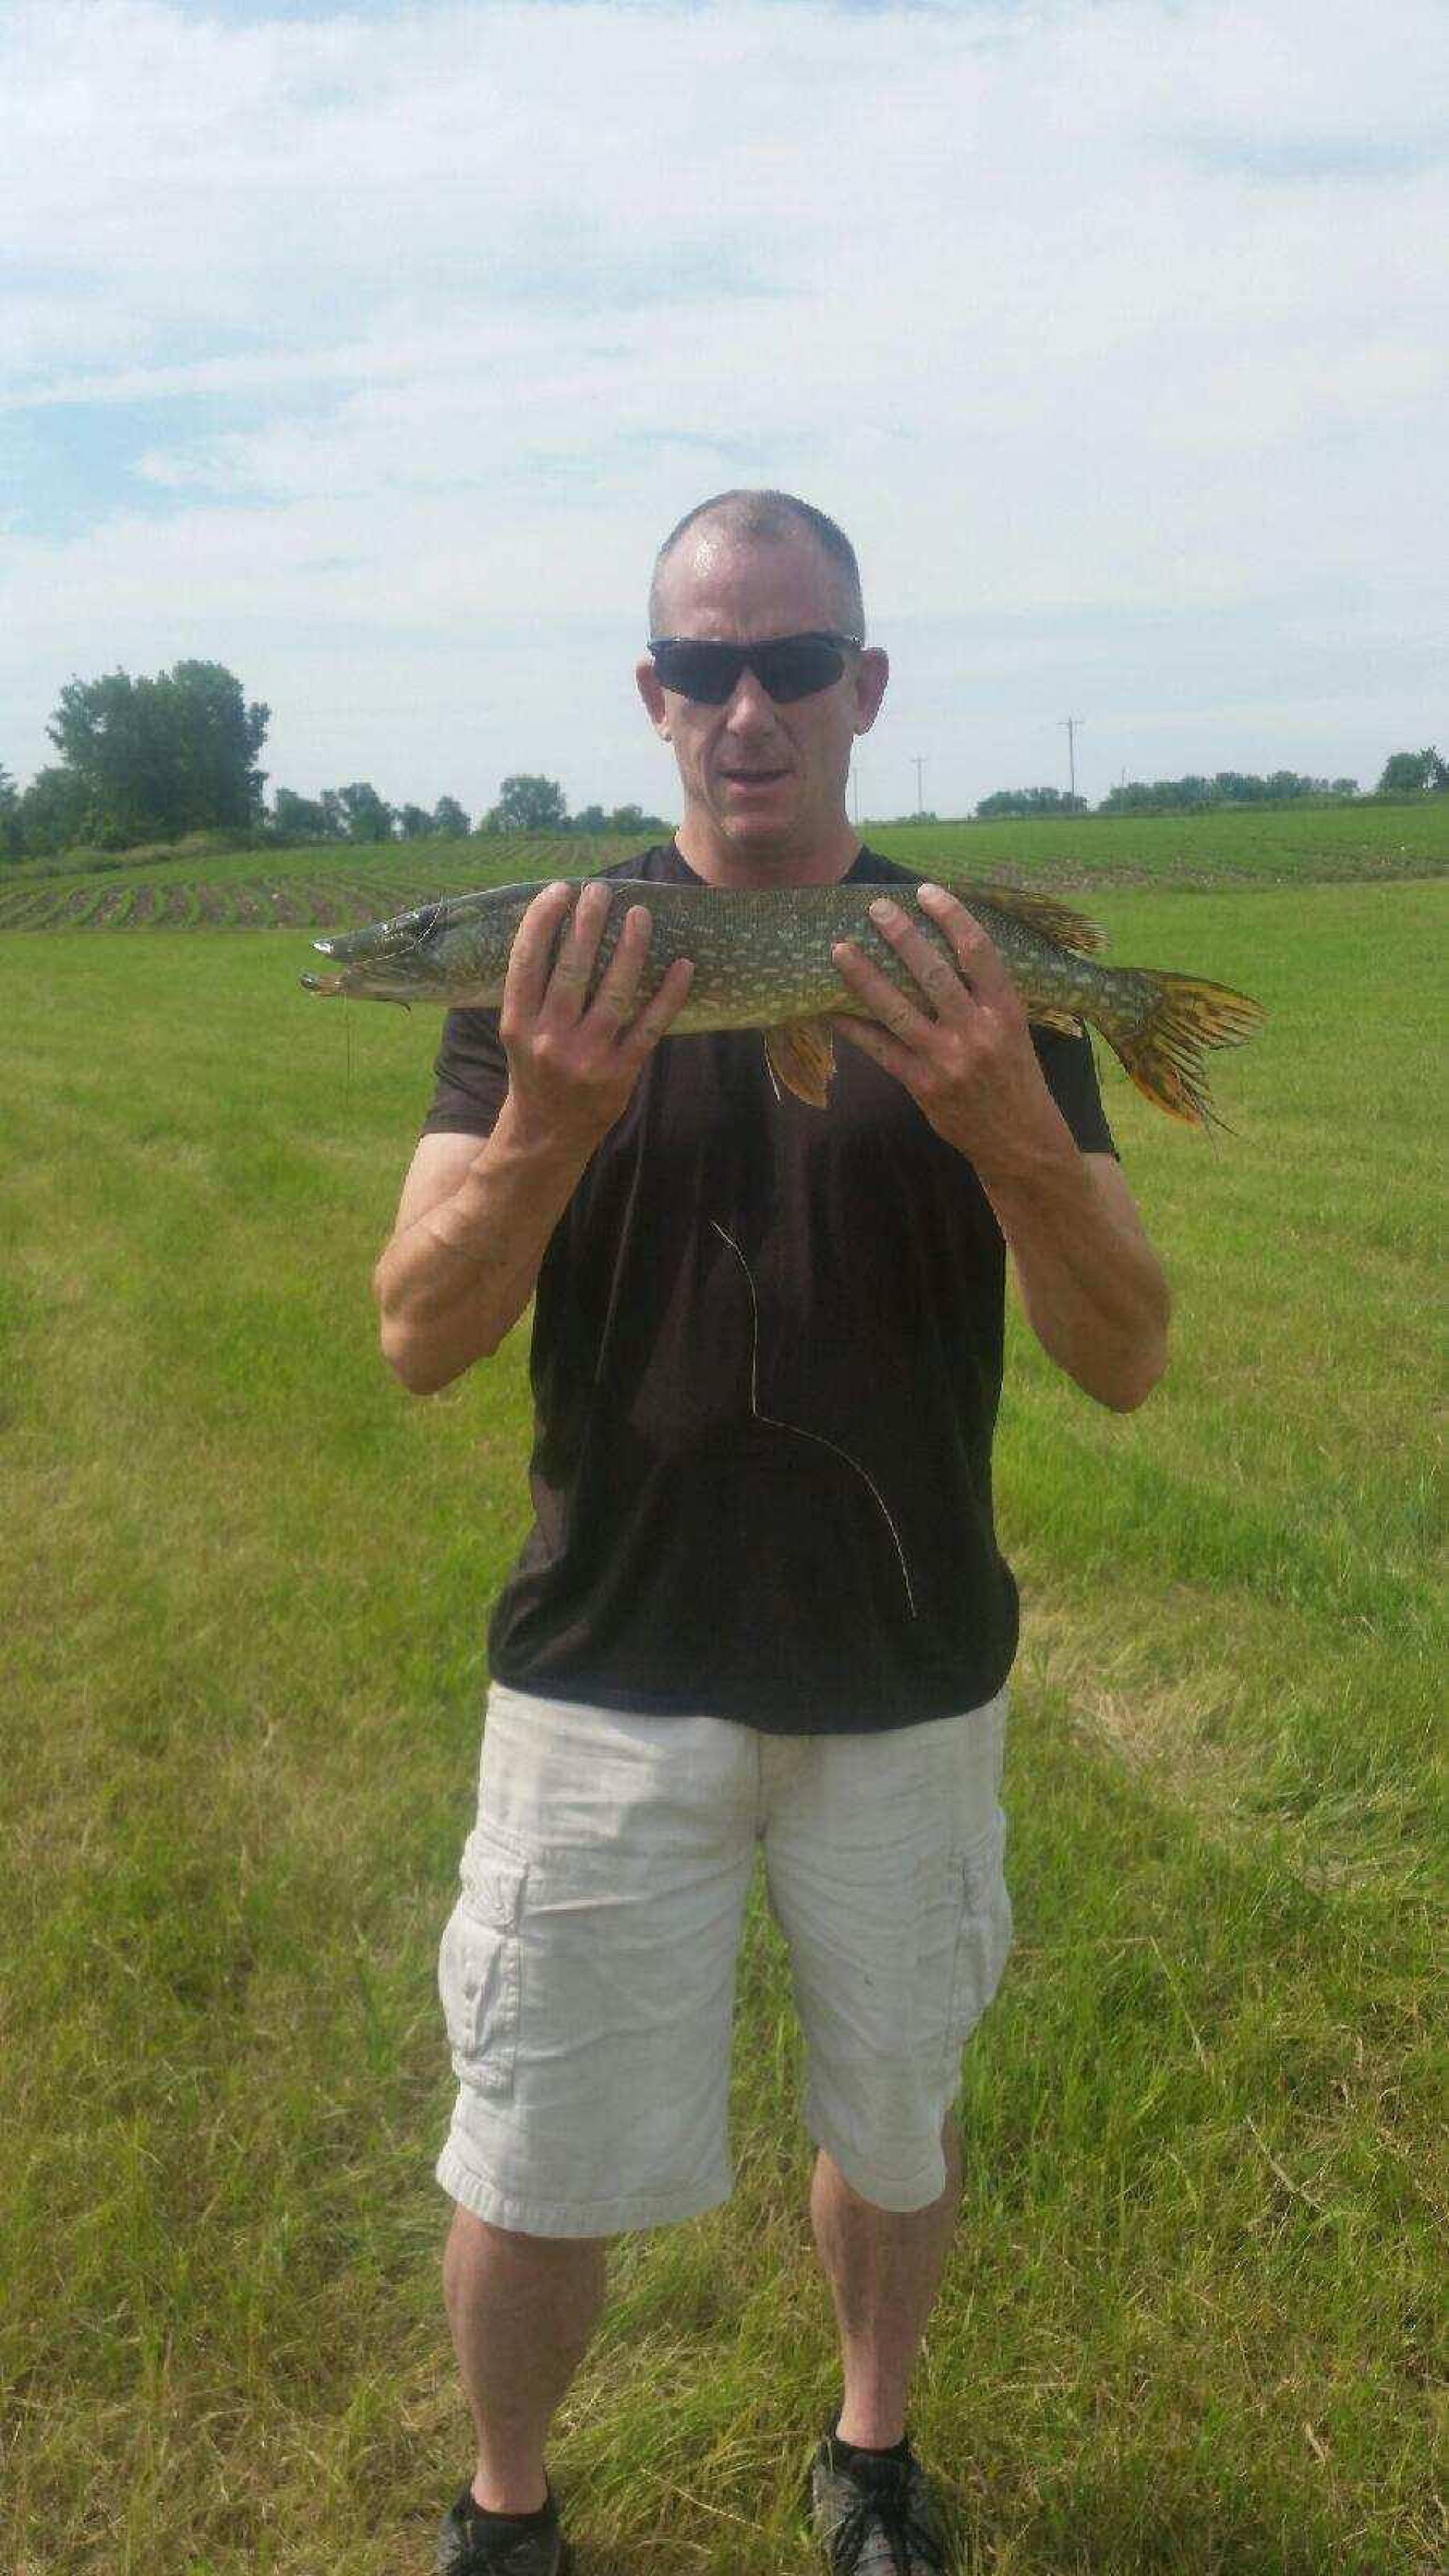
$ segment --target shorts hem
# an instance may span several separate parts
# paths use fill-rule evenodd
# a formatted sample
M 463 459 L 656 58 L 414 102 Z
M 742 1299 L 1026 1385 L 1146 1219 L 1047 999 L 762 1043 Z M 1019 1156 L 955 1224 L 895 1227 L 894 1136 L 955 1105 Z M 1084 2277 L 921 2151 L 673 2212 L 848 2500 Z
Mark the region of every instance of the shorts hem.
M 651 2193 L 597 2202 L 531 2200 L 499 2188 L 470 2166 L 451 2145 L 445 2147 L 435 2166 L 435 2178 L 446 2192 L 474 2215 L 501 2228 L 548 2237 L 578 2238 L 628 2232 L 649 2227 L 678 2223 L 703 2214 L 730 2199 L 734 2177 L 727 2173 L 689 2191 Z
M 877 2169 L 870 2168 L 849 2150 L 842 2152 L 841 2147 L 814 2124 L 806 2122 L 808 2135 L 829 2155 L 852 2190 L 876 2207 L 901 2216 L 928 2207 L 939 2199 L 945 2183 L 944 2160 L 938 2173 L 923 2174 L 918 2182 L 903 2185 L 893 2176 L 887 2177 Z

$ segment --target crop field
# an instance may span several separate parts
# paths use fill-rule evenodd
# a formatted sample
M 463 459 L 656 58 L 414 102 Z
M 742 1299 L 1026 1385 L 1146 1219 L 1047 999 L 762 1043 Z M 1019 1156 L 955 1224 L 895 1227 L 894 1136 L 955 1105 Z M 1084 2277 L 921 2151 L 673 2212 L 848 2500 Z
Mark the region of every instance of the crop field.
M 421 2576 L 470 2451 L 437 2285 L 446 2206 L 430 2174 L 453 2094 L 433 1971 L 474 1797 L 488 1607 L 525 1529 L 527 1328 L 440 1398 L 410 1400 L 379 1363 L 367 1284 L 430 1091 L 431 1015 L 319 1005 L 297 988 L 317 910 L 244 928 L 239 889 L 295 877 L 247 852 L 194 887 L 233 904 L 210 938 L 141 910 L 25 920 L 17 881 L 0 950 L 6 1225 L 0 1240 L 0 1954 L 5 2157 L 0 2158 L 0 2567 L 32 2576 Z M 1432 2576 L 1449 2554 L 1434 2448 L 1443 2388 L 1441 1533 L 1429 1435 L 1440 1368 L 1436 954 L 1445 936 L 1444 819 L 1406 876 L 1382 813 L 1271 817 L 1271 829 L 1381 830 L 1381 864 L 1301 846 L 1211 872 L 1207 829 L 1140 824 L 1095 874 L 1112 956 L 1221 977 L 1267 1004 L 1266 1029 L 1212 1069 L 1227 1138 L 1172 1127 L 1103 1062 L 1107 1114 L 1174 1289 L 1174 1361 L 1160 1389 L 1128 1418 L 1094 1409 L 1013 1324 L 997 1457 L 1001 1535 L 1025 1594 L 1005 1786 L 1017 1944 L 1002 1992 L 962 2062 L 963 2208 L 908 2418 L 954 2509 L 970 2576 Z M 700 2220 L 614 2242 L 605 2321 L 557 2420 L 549 2460 L 583 2576 L 811 2576 L 797 2505 L 804 2458 L 838 2393 L 834 2325 L 809 2236 L 799 2043 L 783 1946 L 755 1883 L 741 1961 L 732 2093 L 734 2197 Z M 381 887 L 355 854 L 294 853 L 297 905 Z M 1068 850 L 1011 826 L 970 855 L 1069 884 Z M 390 853 L 388 893 L 411 899 L 412 857 Z
M 110 861 L 68 874 L 46 866 L 0 872 L 0 930 L 351 927 L 446 894 L 481 886 L 585 874 L 645 846 L 643 841 L 600 836 L 521 834 L 483 840 L 279 849 Z M 1177 818 L 1095 818 L 1074 822 L 865 826 L 871 844 L 905 864 L 1071 889 L 1137 884 L 1206 889 L 1237 881 L 1249 885 L 1414 879 L 1449 868 L 1449 798 L 1402 807 L 1289 808 Z

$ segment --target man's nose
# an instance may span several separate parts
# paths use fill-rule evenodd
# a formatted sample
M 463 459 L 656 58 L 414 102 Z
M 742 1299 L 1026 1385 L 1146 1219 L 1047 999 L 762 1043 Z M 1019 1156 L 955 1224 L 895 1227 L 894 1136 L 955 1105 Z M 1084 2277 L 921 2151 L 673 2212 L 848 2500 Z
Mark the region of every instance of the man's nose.
M 762 722 L 773 722 L 774 703 L 755 672 L 747 665 L 743 670 L 727 704 L 725 720 L 730 729 L 755 727 Z

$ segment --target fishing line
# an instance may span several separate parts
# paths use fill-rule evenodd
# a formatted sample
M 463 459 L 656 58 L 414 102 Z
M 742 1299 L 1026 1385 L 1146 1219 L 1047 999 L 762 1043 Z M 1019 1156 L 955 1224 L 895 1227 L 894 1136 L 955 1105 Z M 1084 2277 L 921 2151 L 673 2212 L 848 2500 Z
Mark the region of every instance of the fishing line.
M 717 1220 L 710 1220 L 714 1230 L 735 1254 L 743 1270 L 749 1290 L 752 1314 L 751 1415 L 768 1427 L 773 1427 L 823 1446 L 850 1467 L 864 1480 L 888 1527 L 900 1565 L 910 1618 L 918 1616 L 907 1561 L 896 1525 L 880 1491 L 864 1467 L 828 1437 L 764 1414 L 758 1405 L 759 1310 L 754 1278 L 740 1246 Z

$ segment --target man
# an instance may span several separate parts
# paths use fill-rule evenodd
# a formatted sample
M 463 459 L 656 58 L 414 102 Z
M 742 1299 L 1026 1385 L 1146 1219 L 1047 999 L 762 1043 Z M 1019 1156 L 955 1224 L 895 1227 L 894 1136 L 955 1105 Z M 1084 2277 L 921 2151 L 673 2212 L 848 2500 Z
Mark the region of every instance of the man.
M 534 1292 L 535 1527 L 494 1613 L 478 1814 L 439 1968 L 460 2094 L 437 2175 L 457 2204 L 445 2260 L 445 2300 L 478 2442 L 475 2474 L 444 2521 L 437 2564 L 455 2576 L 555 2576 L 570 2563 L 544 2461 L 545 2434 L 599 2316 L 609 2235 L 697 2215 L 731 2191 L 726 2115 L 735 1954 L 758 1841 L 809 2050 L 805 2121 L 818 2146 L 810 2212 L 840 2331 L 844 2401 L 810 2462 L 806 2501 L 830 2567 L 848 2576 L 934 2576 L 950 2564 L 940 2512 L 905 2429 L 907 2382 L 939 2284 L 960 2191 L 953 2114 L 962 2045 L 997 1987 L 1011 1937 L 998 1797 L 1017 1598 L 991 1529 L 990 1446 L 1000 1381 L 1006 1248 L 1037 1338 L 1089 1395 L 1119 1410 L 1141 1402 L 1164 1366 L 1167 1291 L 1113 1154 L 1085 1038 L 1029 1028 L 996 951 L 962 906 L 937 889 L 920 898 L 951 943 L 953 970 L 888 898 L 904 872 L 863 848 L 844 806 L 851 747 L 880 709 L 888 662 L 865 638 L 855 554 L 835 524 L 790 495 L 731 492 L 700 505 L 663 545 L 638 689 L 678 765 L 685 811 L 675 841 L 612 873 L 733 888 L 879 882 L 881 928 L 914 977 L 912 1002 L 847 944 L 838 971 L 878 1016 L 838 1023 L 845 1044 L 827 1112 L 779 1091 L 756 1033 L 668 1039 L 693 971 L 682 961 L 638 1008 L 650 917 L 637 905 L 594 999 L 587 994 L 606 898 L 555 884 L 537 896 L 516 939 L 502 1011 L 450 1014 L 433 1103 L 375 1279 L 384 1353 L 407 1387 L 428 1393 L 495 1350 Z

